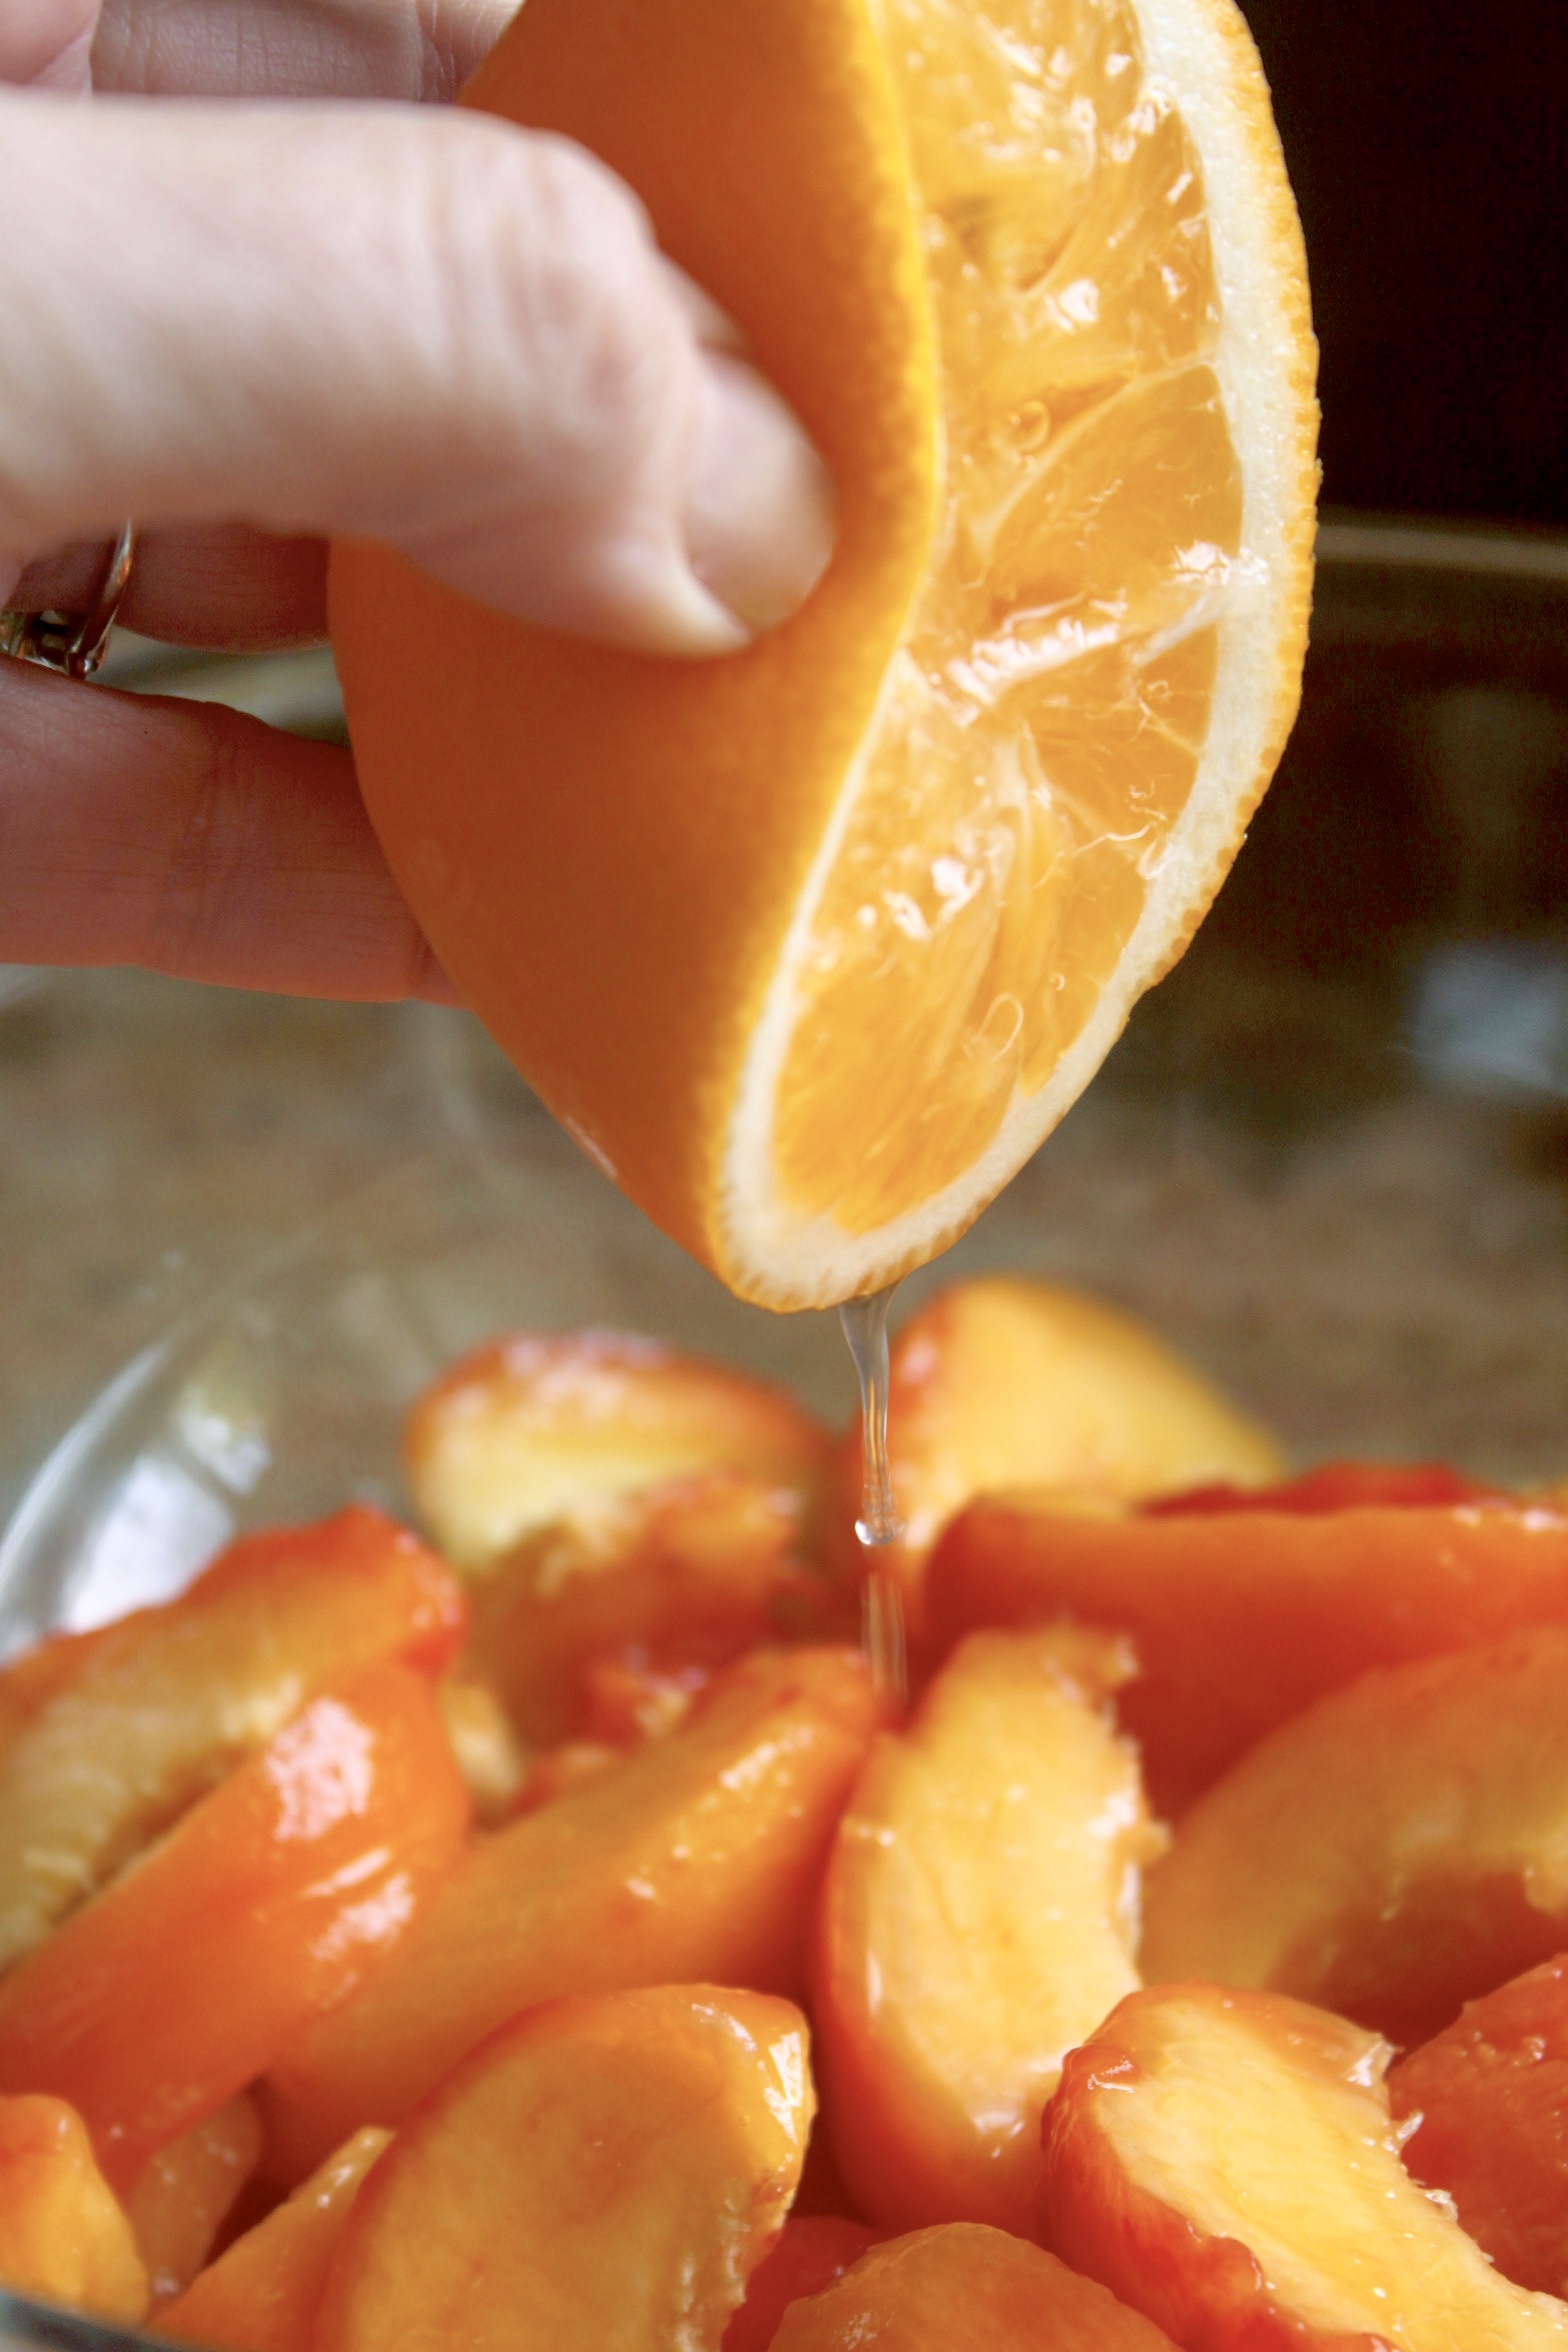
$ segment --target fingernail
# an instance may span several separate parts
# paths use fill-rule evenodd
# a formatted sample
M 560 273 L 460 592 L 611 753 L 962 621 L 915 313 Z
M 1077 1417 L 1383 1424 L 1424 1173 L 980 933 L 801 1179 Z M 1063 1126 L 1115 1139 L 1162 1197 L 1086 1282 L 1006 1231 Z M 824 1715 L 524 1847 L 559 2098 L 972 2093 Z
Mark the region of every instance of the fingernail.
M 833 552 L 834 495 L 827 469 L 784 401 L 751 366 L 732 352 L 709 349 L 704 354 L 702 404 L 688 482 L 684 521 L 688 558 L 698 581 L 750 633 L 768 629 L 795 612 L 819 580 Z

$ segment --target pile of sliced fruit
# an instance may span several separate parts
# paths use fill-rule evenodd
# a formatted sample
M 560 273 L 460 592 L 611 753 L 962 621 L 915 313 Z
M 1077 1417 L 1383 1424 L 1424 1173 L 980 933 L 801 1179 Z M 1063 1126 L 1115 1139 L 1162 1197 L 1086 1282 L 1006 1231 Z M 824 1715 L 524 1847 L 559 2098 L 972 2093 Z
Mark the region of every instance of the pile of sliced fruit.
M 628 2352 L 1231 2348 L 1568 2346 L 1568 1844 L 1568 1509 L 1436 1469 L 1333 1465 L 1289 1481 L 1272 1442 L 1150 1336 L 1100 1304 L 1043 1285 L 990 1279 L 939 1293 L 895 1343 L 890 1422 L 914 1695 L 908 1711 L 874 1687 L 857 1645 L 859 1432 L 836 1442 L 779 1390 L 625 1335 L 514 1336 L 465 1359 L 415 1405 L 405 1455 L 422 1540 L 370 1508 L 238 1541 L 177 1601 L 15 1658 L 0 1678 L 0 2276 L 15 2290 L 224 2352 L 385 2352 L 404 2345 Z

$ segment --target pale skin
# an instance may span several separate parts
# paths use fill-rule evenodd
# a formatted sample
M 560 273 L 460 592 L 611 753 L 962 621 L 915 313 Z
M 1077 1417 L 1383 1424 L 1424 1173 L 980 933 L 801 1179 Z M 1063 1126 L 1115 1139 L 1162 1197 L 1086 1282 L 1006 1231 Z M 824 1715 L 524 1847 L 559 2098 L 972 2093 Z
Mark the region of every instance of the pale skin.
M 441 579 L 521 617 L 676 658 L 722 658 L 796 607 L 831 548 L 831 492 L 820 463 L 785 406 L 748 364 L 725 318 L 663 257 L 631 193 L 581 149 L 446 105 L 512 14 L 497 0 L 0 0 L 0 606 L 74 609 L 88 602 L 121 518 L 136 516 L 142 535 L 123 622 L 172 643 L 243 651 L 310 643 L 325 634 L 325 537 L 337 531 L 388 541 Z M 289 738 L 213 705 L 129 698 L 0 659 L 0 963 L 132 964 L 206 981 L 352 999 L 452 993 L 375 847 L 346 752 Z

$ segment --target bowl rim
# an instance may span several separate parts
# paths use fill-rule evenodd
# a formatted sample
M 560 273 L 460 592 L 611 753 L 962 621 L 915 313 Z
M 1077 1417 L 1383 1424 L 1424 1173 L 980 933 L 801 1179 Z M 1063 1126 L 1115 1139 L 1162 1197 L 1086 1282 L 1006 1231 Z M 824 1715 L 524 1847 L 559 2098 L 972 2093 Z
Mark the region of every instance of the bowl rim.
M 1386 514 L 1360 509 L 1325 507 L 1320 514 L 1316 547 L 1320 567 L 1471 574 L 1568 587 L 1568 531 L 1540 525 L 1487 522 L 1413 514 Z

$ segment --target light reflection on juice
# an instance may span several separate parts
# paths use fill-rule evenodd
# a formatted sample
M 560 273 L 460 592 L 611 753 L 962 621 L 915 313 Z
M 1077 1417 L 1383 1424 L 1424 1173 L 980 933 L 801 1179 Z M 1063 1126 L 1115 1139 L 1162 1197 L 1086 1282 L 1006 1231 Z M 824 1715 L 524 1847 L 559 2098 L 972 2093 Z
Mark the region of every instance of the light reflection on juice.
M 855 1529 L 863 1554 L 862 1642 L 871 1666 L 874 1685 L 883 1696 L 902 1705 L 908 1697 L 907 1659 L 901 1585 L 879 1565 L 878 1552 L 897 1542 L 905 1532 L 892 1495 L 887 1446 L 889 1367 L 887 1321 L 895 1284 L 842 1305 L 839 1312 L 859 1383 L 862 1435 L 862 1502 Z

